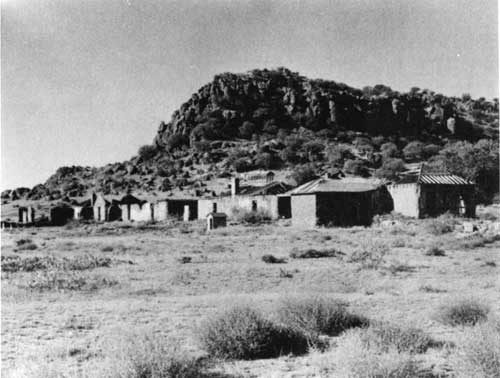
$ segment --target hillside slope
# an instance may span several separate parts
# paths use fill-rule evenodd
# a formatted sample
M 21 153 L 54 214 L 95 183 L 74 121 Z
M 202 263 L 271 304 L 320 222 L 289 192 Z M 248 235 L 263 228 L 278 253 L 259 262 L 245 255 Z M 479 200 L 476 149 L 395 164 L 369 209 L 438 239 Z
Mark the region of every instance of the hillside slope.
M 401 171 L 402 158 L 406 163 L 431 159 L 451 143 L 464 140 L 474 143 L 481 139 L 496 140 L 498 135 L 498 98 L 490 102 L 482 98 L 474 100 L 465 94 L 460 98 L 444 96 L 426 89 L 412 88 L 408 93 L 399 93 L 384 85 L 359 89 L 331 81 L 309 79 L 285 68 L 273 70 L 256 70 L 243 74 L 226 73 L 215 76 L 213 81 L 203 86 L 173 113 L 169 123 L 161 123 L 152 145 L 140 147 L 138 155 L 125 162 L 109 164 L 103 167 L 61 167 L 44 183 L 31 188 L 19 188 L 1 193 L 3 202 L 21 199 L 63 199 L 85 195 L 91 190 L 117 194 L 130 190 L 146 192 L 177 192 L 188 189 L 192 195 L 195 189 L 207 192 L 204 183 L 214 177 L 226 177 L 234 173 L 258 168 L 269 169 L 297 168 L 319 173 L 334 167 L 344 168 L 354 174 L 371 174 L 387 165 Z

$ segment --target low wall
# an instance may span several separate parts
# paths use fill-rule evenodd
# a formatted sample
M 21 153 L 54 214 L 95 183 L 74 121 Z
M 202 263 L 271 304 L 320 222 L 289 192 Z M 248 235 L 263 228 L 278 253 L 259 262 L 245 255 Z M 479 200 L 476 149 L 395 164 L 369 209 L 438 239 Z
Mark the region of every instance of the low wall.
M 278 219 L 278 197 L 273 195 L 263 195 L 261 196 L 245 196 L 223 197 L 211 199 L 202 199 L 198 200 L 198 219 L 205 219 L 208 213 L 213 212 L 213 204 L 215 203 L 217 207 L 216 211 L 226 213 L 229 217 L 233 217 L 233 208 L 240 208 L 249 211 L 253 209 L 268 211 L 272 219 Z

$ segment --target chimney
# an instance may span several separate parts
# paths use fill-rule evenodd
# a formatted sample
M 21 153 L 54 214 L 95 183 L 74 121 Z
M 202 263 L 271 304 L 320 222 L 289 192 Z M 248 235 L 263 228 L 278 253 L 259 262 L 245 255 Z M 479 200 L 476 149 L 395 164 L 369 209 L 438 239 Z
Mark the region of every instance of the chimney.
M 236 177 L 233 177 L 231 183 L 231 195 L 234 196 L 238 195 L 240 191 L 240 179 Z

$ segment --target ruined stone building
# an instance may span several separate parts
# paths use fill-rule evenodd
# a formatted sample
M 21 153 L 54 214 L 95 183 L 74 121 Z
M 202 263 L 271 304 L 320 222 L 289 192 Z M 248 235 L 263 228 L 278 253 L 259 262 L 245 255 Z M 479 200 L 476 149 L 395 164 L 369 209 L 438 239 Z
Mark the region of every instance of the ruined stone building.
M 391 210 L 390 200 L 385 191 L 385 187 L 381 181 L 376 179 L 367 179 L 355 177 L 332 178 L 322 177 L 299 186 L 290 192 L 291 200 L 291 210 L 292 224 L 296 226 L 310 228 L 318 226 L 337 226 L 370 225 L 375 214 L 386 212 Z
M 289 217 L 289 210 L 282 204 L 290 202 L 285 198 L 281 199 L 278 195 L 287 192 L 291 187 L 285 183 L 274 181 L 262 186 L 252 186 L 240 187 L 240 178 L 233 178 L 231 182 L 231 193 L 230 195 L 198 200 L 198 219 L 204 219 L 210 212 L 223 212 L 227 214 L 231 217 L 238 211 L 254 211 L 261 210 L 267 212 L 273 220 L 285 217 Z
M 29 206 L 30 207 L 20 206 L 18 210 L 18 223 L 25 224 L 31 224 L 35 222 L 35 210 L 33 207 Z
M 397 182 L 388 186 L 388 190 L 392 198 L 395 212 L 411 217 L 420 218 L 437 216 L 446 212 L 467 217 L 475 217 L 475 207 L 474 194 L 475 188 L 473 183 L 455 175 L 441 174 L 415 174 L 408 175 Z

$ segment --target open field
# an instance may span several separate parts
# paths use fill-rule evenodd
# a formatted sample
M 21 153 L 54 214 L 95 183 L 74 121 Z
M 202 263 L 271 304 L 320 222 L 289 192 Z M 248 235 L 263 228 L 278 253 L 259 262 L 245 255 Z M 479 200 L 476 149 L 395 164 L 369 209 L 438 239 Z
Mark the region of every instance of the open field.
M 307 230 L 295 230 L 286 221 L 256 226 L 234 225 L 205 234 L 204 223 L 181 224 L 177 222 L 131 225 L 120 224 L 82 225 L 57 228 L 32 228 L 2 231 L 2 373 L 6 376 L 30 376 L 30 371 L 51 367 L 70 376 L 90 373 L 94 368 L 107 363 L 102 354 L 105 345 L 126 334 L 145 331 L 172 338 L 186 354 L 202 357 L 206 354 L 198 340 L 200 323 L 213 311 L 236 303 L 248 303 L 270 314 L 283 297 L 320 295 L 346 301 L 350 310 L 373 321 L 382 321 L 419 328 L 447 346 L 429 349 L 419 357 L 436 375 L 449 371 L 449 356 L 468 328 L 442 324 L 436 315 L 441 305 L 471 298 L 490 308 L 489 318 L 500 315 L 500 238 L 494 235 L 462 234 L 437 226 L 434 220 L 401 220 L 397 225 Z M 288 356 L 250 361 L 213 361 L 209 369 L 220 376 L 237 377 L 309 377 L 336 376 L 324 366 L 339 343 L 339 336 L 326 338 L 333 349 L 326 352 L 316 350 L 299 357 Z M 298 256 L 310 249 L 330 256 L 321 258 L 290 258 L 291 252 Z M 269 254 L 287 260 L 282 263 L 265 263 L 261 257 Z M 453 218 L 442 221 L 453 223 Z

